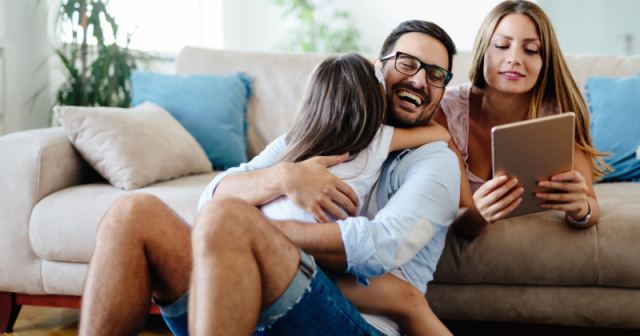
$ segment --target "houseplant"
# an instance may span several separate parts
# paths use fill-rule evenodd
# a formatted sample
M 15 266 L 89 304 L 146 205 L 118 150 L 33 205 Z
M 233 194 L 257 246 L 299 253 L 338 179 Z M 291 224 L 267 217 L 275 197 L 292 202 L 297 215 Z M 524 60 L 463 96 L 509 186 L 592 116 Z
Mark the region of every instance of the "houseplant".
M 357 44 L 360 34 L 348 12 L 335 9 L 332 5 L 332 0 L 274 0 L 275 4 L 284 8 L 283 18 L 289 17 L 295 20 L 296 27 L 289 31 L 284 41 L 278 46 L 282 51 L 304 52 L 318 52 L 337 53 L 360 50 Z
M 130 49 L 129 44 L 133 34 L 127 33 L 125 45 L 118 44 L 118 38 L 119 30 L 116 18 L 109 12 L 108 7 L 109 0 L 62 0 L 59 9 L 56 25 L 64 38 L 54 49 L 61 63 L 66 80 L 57 91 L 57 103 L 61 105 L 129 107 L 131 101 L 129 79 L 132 71 L 140 67 L 149 67 L 154 58 L 146 53 Z

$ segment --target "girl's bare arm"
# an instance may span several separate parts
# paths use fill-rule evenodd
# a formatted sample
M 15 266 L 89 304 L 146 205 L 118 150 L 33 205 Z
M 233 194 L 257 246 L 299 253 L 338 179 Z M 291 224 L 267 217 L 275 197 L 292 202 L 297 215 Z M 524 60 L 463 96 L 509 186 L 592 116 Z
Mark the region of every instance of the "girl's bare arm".
M 360 312 L 386 316 L 397 322 L 406 334 L 410 336 L 423 335 L 451 336 L 451 333 L 435 315 L 429 306 L 426 299 L 419 290 L 409 283 L 389 273 L 380 277 L 369 280 L 369 286 L 365 287 L 358 284 L 353 276 L 345 274 L 340 276 L 337 283 L 343 295 L 353 303 Z
M 440 141 L 449 142 L 451 137 L 448 131 L 443 127 L 431 120 L 426 126 L 422 126 L 404 129 L 395 127 L 393 134 L 389 150 L 389 152 L 406 149 L 415 148 L 434 141 Z

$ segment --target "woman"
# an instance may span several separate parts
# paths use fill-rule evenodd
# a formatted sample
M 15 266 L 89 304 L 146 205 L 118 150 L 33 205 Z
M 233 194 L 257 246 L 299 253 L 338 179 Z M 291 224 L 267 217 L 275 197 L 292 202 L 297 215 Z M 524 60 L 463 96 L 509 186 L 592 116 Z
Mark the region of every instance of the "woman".
M 484 21 L 475 41 L 470 76 L 472 82 L 448 89 L 434 118 L 437 122 L 447 128 L 452 136 L 449 146 L 458 154 L 462 169 L 461 207 L 466 209 L 453 224 L 454 228 L 462 234 L 469 236 L 479 235 L 488 225 L 508 215 L 521 202 L 520 195 L 531 190 L 513 189 L 518 183 L 515 178 L 509 180 L 504 176 L 492 176 L 491 139 L 491 127 L 558 113 L 573 111 L 576 115 L 576 130 L 574 156 L 574 171 L 559 174 L 539 183 L 539 187 L 565 191 L 567 193 L 537 193 L 536 197 L 548 201 L 540 206 L 545 209 L 565 211 L 565 222 L 578 227 L 590 227 L 599 220 L 599 208 L 592 182 L 600 178 L 608 168 L 601 159 L 602 153 L 596 152 L 591 143 L 588 125 L 588 114 L 585 102 L 566 65 L 549 19 L 536 4 L 526 1 L 505 1 L 494 8 Z

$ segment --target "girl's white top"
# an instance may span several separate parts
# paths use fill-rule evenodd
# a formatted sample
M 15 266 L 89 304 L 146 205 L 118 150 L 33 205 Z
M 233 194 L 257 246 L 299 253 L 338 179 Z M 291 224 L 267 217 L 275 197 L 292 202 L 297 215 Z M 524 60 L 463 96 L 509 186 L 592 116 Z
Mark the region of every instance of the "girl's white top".
M 357 214 L 361 216 L 360 211 L 366 197 L 372 190 L 380 175 L 382 166 L 388 155 L 394 128 L 383 124 L 369 146 L 356 155 L 356 157 L 350 161 L 341 163 L 328 168 L 328 171 L 345 182 L 353 188 L 359 199 L 360 206 L 357 209 Z M 279 220 L 294 220 L 304 222 L 316 223 L 317 222 L 312 215 L 298 207 L 287 196 L 281 196 L 266 204 L 261 207 L 263 214 L 270 219 Z M 328 214 L 330 221 L 336 220 Z

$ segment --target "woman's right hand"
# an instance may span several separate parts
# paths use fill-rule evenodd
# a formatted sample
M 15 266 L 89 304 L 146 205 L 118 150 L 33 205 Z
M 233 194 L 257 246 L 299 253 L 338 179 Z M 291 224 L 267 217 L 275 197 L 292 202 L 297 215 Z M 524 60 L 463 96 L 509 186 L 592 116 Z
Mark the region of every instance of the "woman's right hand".
M 474 193 L 473 197 L 476 208 L 485 221 L 489 223 L 493 223 L 505 217 L 511 212 L 520 204 L 522 200 L 519 196 L 523 193 L 524 189 L 521 187 L 509 192 L 512 189 L 517 185 L 517 179 L 515 178 L 508 180 L 506 176 L 502 175 L 490 180 L 485 183 Z

